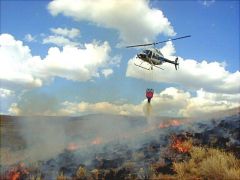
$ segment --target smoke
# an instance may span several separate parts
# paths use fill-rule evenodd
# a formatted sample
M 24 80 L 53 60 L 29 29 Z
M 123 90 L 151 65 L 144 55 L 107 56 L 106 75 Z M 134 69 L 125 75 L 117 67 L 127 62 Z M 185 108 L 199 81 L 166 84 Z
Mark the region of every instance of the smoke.
M 60 118 L 39 117 L 35 117 L 31 116 L 33 117 L 27 117 L 18 120 L 21 121 L 20 126 L 20 131 L 22 136 L 26 143 L 25 153 L 27 154 L 26 159 L 30 162 L 34 162 L 38 160 L 45 160 L 54 156 L 60 153 L 64 150 L 67 136 L 66 137 L 65 130 L 66 122 L 62 121 L 64 120 Z
M 32 116 L 22 117 L 18 119 L 17 131 L 19 131 L 19 135 L 25 142 L 22 148 L 18 149 L 15 154 L 14 159 L 11 163 L 16 163 L 19 161 L 36 162 L 40 160 L 47 160 L 58 157 L 58 155 L 66 151 L 72 151 L 77 153 L 77 157 L 84 156 L 86 161 L 80 163 L 90 164 L 95 154 L 99 152 L 107 152 L 106 148 L 115 151 L 114 149 L 116 144 L 126 145 L 130 149 L 136 149 L 144 144 L 148 143 L 155 139 L 163 136 L 166 135 L 167 127 L 173 126 L 176 127 L 179 125 L 177 121 L 168 122 L 169 119 L 158 117 L 154 115 L 152 104 L 146 102 L 143 106 L 143 111 L 145 116 L 129 116 L 105 114 L 95 114 L 77 117 L 43 116 L 33 116 L 39 110 L 43 114 L 48 111 L 53 111 L 56 106 L 56 99 L 42 94 L 38 94 L 34 97 L 32 93 L 29 95 L 24 95 L 25 99 L 19 104 L 22 114 L 30 114 Z M 10 161 L 6 161 L 2 164 L 9 164 Z M 163 128 L 160 131 L 160 124 Z
M 99 151 L 106 151 L 102 149 L 106 144 L 118 143 L 119 144 L 126 144 L 130 147 L 136 147 L 138 143 L 143 143 L 147 137 L 143 134 L 144 130 L 147 126 L 145 117 L 140 116 L 138 117 L 125 116 L 106 114 L 98 114 L 94 115 L 89 115 L 77 117 L 29 116 L 23 116 L 17 119 L 18 125 L 14 131 L 18 131 L 19 136 L 24 140 L 17 150 L 13 148 L 9 151 L 12 156 L 11 161 L 3 157 L 4 161 L 0 160 L 3 165 L 8 165 L 15 164 L 21 161 L 32 163 L 39 161 L 39 160 L 44 161 L 55 158 L 60 154 L 67 150 L 75 150 L 82 156 L 83 154 L 90 159 Z M 16 146 L 12 141 L 10 146 Z M 114 148 L 114 146 L 109 146 L 108 148 Z
M 143 111 L 149 125 L 151 125 L 153 122 L 154 117 L 153 110 L 151 103 L 146 102 L 143 106 Z
M 55 156 L 60 153 L 65 149 L 67 140 L 67 136 L 65 132 L 66 122 L 59 118 L 49 117 L 39 117 L 29 116 L 27 117 L 21 117 L 14 120 L 15 124 L 17 120 L 17 125 L 14 125 L 10 130 L 8 126 L 1 129 L 3 131 L 1 135 L 5 137 L 3 140 L 1 136 L 2 143 L 1 141 L 1 151 L 3 151 L 1 159 L 1 164 L 6 165 L 10 165 L 15 164 L 22 161 L 30 163 L 36 162 L 39 160 L 46 160 Z M 7 140 L 6 139 L 7 137 L 11 137 Z
M 31 92 L 25 92 L 20 98 L 20 99 L 17 104 L 12 105 L 11 109 L 10 107 L 10 112 L 12 112 L 17 115 L 32 116 L 39 116 L 52 115 L 56 115 L 59 108 L 59 104 L 60 104 L 56 98 L 47 94 L 33 91 L 29 91 Z
M 100 150 L 103 145 L 113 142 L 121 143 L 125 143 L 133 147 L 141 141 L 144 141 L 139 137 L 144 137 L 142 133 L 147 126 L 146 121 L 150 120 L 152 112 L 151 104 L 146 104 L 146 113 L 149 114 L 145 117 L 133 117 L 101 114 L 78 117 L 45 116 L 48 115 L 55 115 L 58 108 L 58 101 L 55 97 L 42 93 L 31 91 L 33 92 L 27 92 L 23 94 L 15 108 L 17 111 L 22 117 L 18 119 L 18 125 L 17 130 L 24 142 L 24 145 L 15 152 L 11 152 L 11 154 L 17 154 L 18 158 L 13 158 L 12 163 L 16 163 L 23 160 L 31 163 L 41 160 L 47 160 L 55 157 L 69 148 L 76 148 L 80 152 L 93 155 Z
M 25 140 L 24 147 L 17 150 L 11 153 L 14 159 L 10 161 L 5 158 L 3 162 L 1 158 L 1 165 L 5 166 L 9 165 L 13 165 L 21 161 L 28 163 L 42 162 L 40 168 L 40 172 L 47 174 L 46 172 L 50 172 L 45 179 L 55 179 L 58 172 L 61 172 L 62 168 L 69 169 L 72 173 L 82 164 L 88 168 L 96 167 L 93 162 L 115 162 L 124 156 L 125 161 L 130 160 L 125 156 L 129 153 L 133 161 L 139 163 L 144 160 L 138 157 L 139 153 L 148 152 L 148 144 L 159 145 L 163 150 L 169 142 L 169 134 L 179 132 L 189 127 L 189 132 L 193 131 L 198 132 L 197 130 L 202 128 L 202 124 L 194 129 L 190 123 L 184 119 L 181 120 L 172 118 L 154 116 L 151 103 L 145 103 L 143 109 L 145 116 L 129 116 L 105 114 L 95 114 L 78 117 L 52 117 L 34 116 L 22 117 L 18 119 L 18 124 L 17 129 L 20 133 L 18 134 Z M 162 150 L 154 154 L 160 158 Z M 99 157 L 105 161 L 98 160 Z M 143 157 L 147 156 L 145 153 Z M 180 127 L 185 123 L 185 125 Z

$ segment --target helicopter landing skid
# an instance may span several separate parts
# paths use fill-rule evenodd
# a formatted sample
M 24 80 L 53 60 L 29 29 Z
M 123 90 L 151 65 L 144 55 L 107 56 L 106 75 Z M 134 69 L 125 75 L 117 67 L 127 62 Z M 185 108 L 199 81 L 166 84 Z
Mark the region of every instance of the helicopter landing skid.
M 153 70 L 153 66 L 160 69 L 164 70 L 164 69 L 157 66 L 153 64 L 154 63 L 150 60 L 151 67 L 149 68 L 152 70 Z
M 155 65 L 153 65 L 153 66 L 162 70 L 164 70 L 164 69 Z
M 139 65 L 134 62 L 134 66 L 135 65 L 141 68 L 148 70 L 150 70 L 150 68 L 148 68 L 141 66 L 143 62 L 139 64 Z
M 150 64 L 152 65 L 148 68 L 141 66 L 144 62 L 141 62 L 139 65 L 134 62 L 134 66 L 135 65 L 141 68 L 148 70 L 153 70 L 153 66 L 162 70 L 164 70 L 164 69 L 155 65 Z

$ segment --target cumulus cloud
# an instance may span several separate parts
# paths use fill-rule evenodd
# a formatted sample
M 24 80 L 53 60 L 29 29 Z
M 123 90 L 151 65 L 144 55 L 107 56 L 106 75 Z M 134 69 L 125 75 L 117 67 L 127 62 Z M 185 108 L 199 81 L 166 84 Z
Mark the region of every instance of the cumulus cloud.
M 232 95 L 232 94 L 217 93 L 213 93 L 207 92 L 202 89 L 196 90 L 196 95 L 192 95 L 190 92 L 179 89 L 173 87 L 169 87 L 160 92 L 155 94 L 153 99 L 151 103 L 153 108 L 153 112 L 157 115 L 171 116 L 196 117 L 202 116 L 206 114 L 218 112 L 229 109 L 235 108 L 240 106 L 239 101 L 240 103 L 240 93 Z
M 48 8 L 50 12 L 54 16 L 61 14 L 71 17 L 75 20 L 80 21 L 89 21 L 94 23 L 98 26 L 115 29 L 119 32 L 119 38 L 125 43 L 137 43 L 153 41 L 153 40 L 157 35 L 162 34 L 168 36 L 172 36 L 176 34 L 173 29 L 168 19 L 166 18 L 161 10 L 150 7 L 149 1 L 143 0 L 120 0 L 122 1 L 114 0 L 94 0 L 96 1 L 88 0 L 54 0 L 49 3 Z
M 24 38 L 24 40 L 28 42 L 32 42 L 36 41 L 36 38 L 34 37 L 30 34 L 26 34 Z
M 142 114 L 142 108 L 140 105 L 128 104 L 124 104 L 118 105 L 120 104 L 115 104 L 108 102 L 102 102 L 94 103 L 82 102 L 78 103 L 70 102 L 67 101 L 63 103 L 64 108 L 59 111 L 61 115 L 62 114 L 67 114 L 65 115 L 75 114 L 102 113 L 118 114 L 123 115 L 137 115 Z
M 58 36 L 53 35 L 49 36 L 43 39 L 43 44 L 54 44 L 60 47 L 68 45 L 76 46 L 80 44 L 79 43 L 72 41 L 65 37 L 61 36 Z
M 57 114 L 55 113 L 59 110 L 58 109 L 59 104 L 57 99 L 53 96 L 51 96 L 47 94 L 35 92 L 28 91 L 28 92 L 23 93 L 19 98 L 18 102 L 12 103 L 8 111 L 10 114 L 21 115 L 34 115 L 41 116 L 46 115 L 50 115 L 52 116 Z
M 66 28 L 62 28 L 58 27 L 60 28 L 52 28 L 50 29 L 52 33 L 53 32 L 55 34 L 61 35 L 66 37 L 71 38 L 71 39 L 76 37 L 79 36 L 80 32 L 80 30 L 75 28 L 70 29 Z
M 0 88 L 0 97 L 3 98 L 4 98 L 14 95 L 14 91 L 8 89 Z
M 166 116 L 173 117 L 177 116 L 184 117 L 200 117 L 210 113 L 217 113 L 221 111 L 239 107 L 240 93 L 235 95 L 219 93 L 210 93 L 205 91 L 201 89 L 196 92 L 196 96 L 187 91 L 182 90 L 174 87 L 170 87 L 165 89 L 160 92 L 155 92 L 154 96 L 151 102 L 152 110 L 154 116 Z M 45 101 L 43 103 L 36 103 L 33 108 L 29 108 L 26 104 L 31 105 L 28 101 L 16 103 L 12 104 L 9 110 L 11 114 L 23 115 L 31 109 L 31 114 L 35 108 L 37 114 L 52 115 L 78 115 L 98 113 L 105 113 L 125 115 L 144 115 L 144 108 L 147 103 L 147 99 L 143 99 L 139 104 L 121 103 L 113 103 L 104 101 L 100 102 L 92 103 L 81 101 L 83 102 L 75 102 L 65 101 L 60 104 L 52 103 L 55 106 L 51 107 L 48 106 L 52 104 Z M 46 98 L 52 100 L 49 102 L 55 102 L 50 98 Z M 52 108 L 57 106 L 60 108 Z M 41 102 L 41 100 L 37 101 Z
M 30 60 L 39 61 L 40 61 L 40 57 L 39 56 L 35 56 L 33 57 L 30 50 L 28 46 L 24 46 L 22 42 L 14 39 L 14 37 L 9 34 L 4 34 L 0 35 L 0 60 L 1 58 L 0 74 L 1 86 L 12 84 L 19 85 L 23 85 L 26 87 L 38 87 L 42 85 L 42 80 L 33 72 L 32 71 L 34 67 L 29 67 L 28 64 Z
M 102 73 L 105 77 L 107 77 L 113 73 L 113 70 L 111 69 L 104 69 L 103 68 Z
M 155 68 L 154 71 L 147 71 L 142 69 L 135 66 L 134 61 L 136 64 L 141 63 L 141 60 L 134 58 L 129 59 L 127 69 L 126 76 L 141 79 L 159 82 L 170 83 L 175 83 L 194 90 L 203 89 L 210 92 L 214 92 L 230 94 L 235 94 L 240 92 L 240 86 L 238 82 L 240 82 L 240 72 L 238 71 L 233 73 L 226 70 L 224 63 L 220 63 L 216 61 L 212 62 L 208 62 L 204 60 L 200 62 L 192 59 L 184 59 L 179 56 L 179 61 L 180 67 L 178 71 L 176 71 L 173 65 L 168 63 L 164 63 L 161 67 L 164 68 L 164 72 Z M 172 43 L 168 42 L 161 50 L 166 57 L 172 60 L 175 60 L 175 57 L 172 55 L 175 53 L 175 49 Z M 149 65 L 145 63 L 146 66 L 150 66 Z
M 199 116 L 203 114 L 208 114 L 214 112 L 218 112 L 229 109 L 235 108 L 240 106 L 240 93 L 232 95 L 231 94 L 213 93 L 206 92 L 201 89 L 197 91 L 197 95 L 196 96 L 189 99 L 187 105 L 182 109 L 178 112 L 184 116 L 189 116 L 193 117 L 195 116 Z
M 223 110 L 235 108 L 240 106 L 239 102 L 240 100 L 240 93 L 236 95 L 223 94 L 219 93 L 210 93 L 203 90 L 202 89 L 198 90 L 195 96 L 190 94 L 190 92 L 179 89 L 173 87 L 169 87 L 158 93 L 155 93 L 153 98 L 151 102 L 153 110 L 153 114 L 156 116 L 173 116 L 194 117 L 209 113 L 222 111 Z M 110 113 L 126 115 L 144 115 L 143 109 L 145 104 L 147 103 L 147 100 L 144 100 L 138 104 L 129 104 L 125 103 L 121 104 L 117 104 L 106 102 L 91 103 L 83 102 L 78 103 L 68 102 L 63 103 L 64 108 L 60 111 L 62 114 L 66 114 L 97 113 Z
M 54 44 L 60 47 L 62 47 L 68 45 L 75 46 L 80 45 L 74 38 L 78 37 L 81 31 L 75 28 L 70 29 L 64 28 L 60 28 L 60 27 L 58 28 L 52 28 L 50 29 L 53 34 L 53 35 L 48 36 L 43 39 L 43 44 Z
M 99 77 L 99 70 L 107 66 L 110 59 L 109 54 L 111 49 L 107 41 L 101 44 L 98 42 L 93 42 L 93 43 L 83 45 L 86 46 L 82 49 L 76 47 L 68 46 L 63 47 L 62 51 L 58 48 L 50 48 L 46 57 L 43 62 L 47 72 L 46 73 L 51 76 L 57 76 L 65 78 L 70 80 L 81 81 L 85 81 L 89 80 L 93 77 Z
M 38 87 L 42 86 L 43 83 L 48 81 L 57 76 L 67 79 L 75 81 L 86 81 L 91 79 L 95 77 L 99 77 L 99 73 L 102 72 L 102 69 L 108 69 L 110 65 L 112 67 L 117 66 L 116 61 L 117 57 L 110 57 L 109 54 L 111 49 L 107 41 L 102 43 L 94 41 L 94 42 L 88 44 L 84 44 L 82 48 L 75 47 L 71 46 L 64 46 L 61 51 L 58 47 L 53 47 L 49 48 L 48 53 L 45 58 L 41 59 L 40 56 L 32 56 L 29 46 L 24 46 L 22 42 L 14 39 L 13 35 L 7 34 L 2 34 L 0 37 L 0 60 L 1 58 L 0 74 L 1 86 L 9 86 L 13 85 L 18 86 L 22 86 L 26 88 Z
M 215 3 L 215 0 L 202 0 L 198 1 L 201 2 L 199 3 L 206 7 L 209 7 Z
M 160 50 L 164 55 L 166 57 L 170 57 L 174 55 L 176 51 L 173 43 L 171 42 L 173 41 L 169 41 L 167 42 L 166 42 L 165 46 L 163 46 Z
M 8 108 L 8 112 L 12 115 L 21 115 L 21 109 L 19 108 L 17 103 L 12 103 L 9 109 Z

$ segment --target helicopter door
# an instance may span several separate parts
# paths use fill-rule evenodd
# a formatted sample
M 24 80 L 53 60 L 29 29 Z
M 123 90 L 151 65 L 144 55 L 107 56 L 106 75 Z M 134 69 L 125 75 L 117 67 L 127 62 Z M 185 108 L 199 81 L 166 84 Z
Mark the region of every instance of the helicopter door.
M 149 51 L 148 53 L 148 57 L 151 58 L 152 56 L 152 51 Z
M 152 57 L 153 59 L 157 59 L 157 56 L 154 52 Z

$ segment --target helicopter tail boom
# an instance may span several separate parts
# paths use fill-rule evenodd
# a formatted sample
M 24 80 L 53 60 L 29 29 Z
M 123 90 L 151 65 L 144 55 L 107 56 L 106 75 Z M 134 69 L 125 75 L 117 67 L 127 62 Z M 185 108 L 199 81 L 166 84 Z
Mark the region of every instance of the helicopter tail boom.
M 175 65 L 175 69 L 177 70 L 179 66 L 178 59 L 178 57 L 176 57 L 175 61 L 172 61 L 165 58 L 162 60 L 165 62 L 167 62 Z
M 177 70 L 179 68 L 178 57 L 176 57 L 175 62 L 175 69 Z

